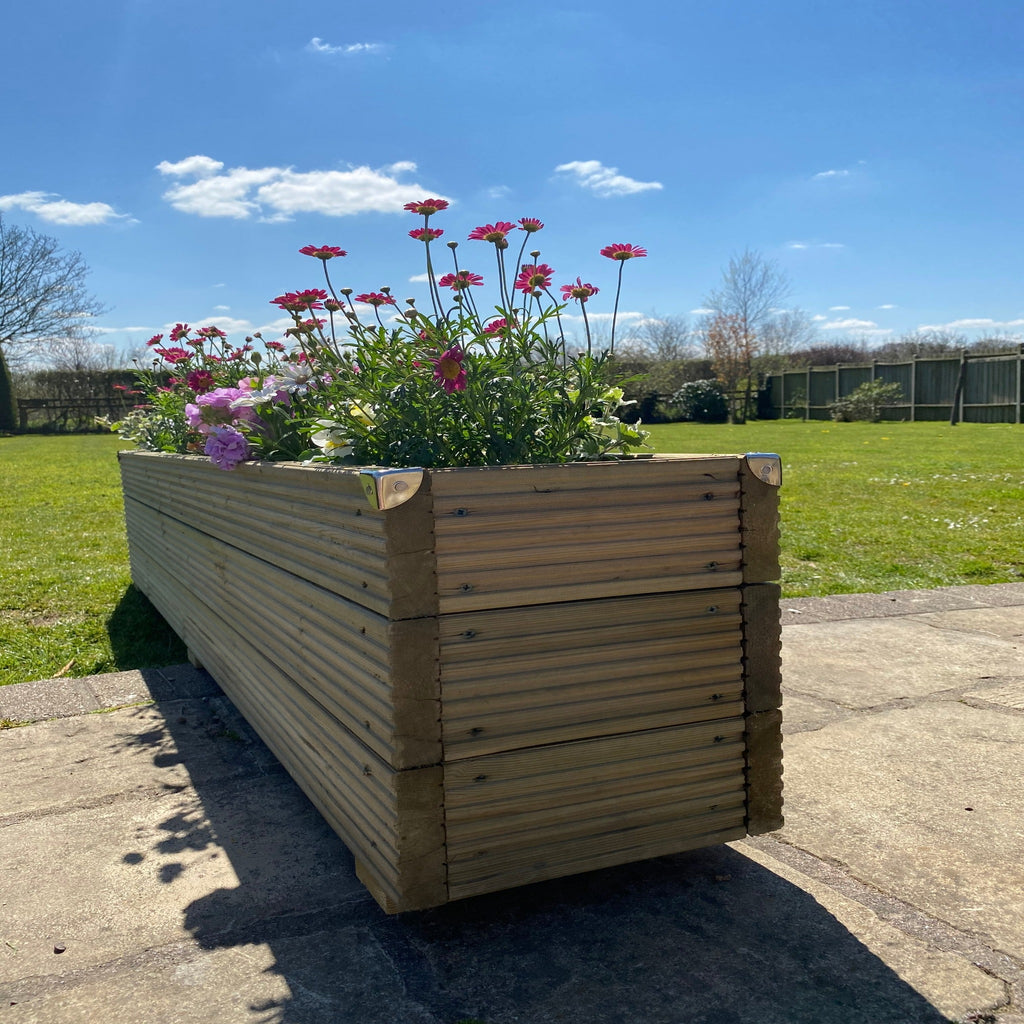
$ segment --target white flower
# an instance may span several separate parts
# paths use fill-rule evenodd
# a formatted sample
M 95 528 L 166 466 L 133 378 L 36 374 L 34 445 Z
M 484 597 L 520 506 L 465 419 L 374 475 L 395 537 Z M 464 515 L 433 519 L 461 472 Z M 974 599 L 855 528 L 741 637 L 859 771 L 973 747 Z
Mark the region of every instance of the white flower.
M 329 420 L 318 420 L 317 425 L 323 428 L 312 434 L 309 440 L 315 445 L 328 457 L 344 457 L 352 454 L 353 448 L 347 433 L 340 424 Z

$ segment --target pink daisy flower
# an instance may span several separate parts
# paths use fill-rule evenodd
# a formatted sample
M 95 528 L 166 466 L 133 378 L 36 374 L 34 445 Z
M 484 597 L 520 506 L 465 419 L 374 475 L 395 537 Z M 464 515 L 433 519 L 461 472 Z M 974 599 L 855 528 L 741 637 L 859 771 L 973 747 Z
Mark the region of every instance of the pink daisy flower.
M 601 249 L 600 254 L 610 259 L 623 261 L 636 257 L 647 257 L 647 249 L 628 243 L 614 243 Z
M 579 301 L 584 304 L 589 297 L 598 293 L 599 289 L 588 283 L 584 284 L 579 276 L 574 284 L 565 285 L 561 286 L 562 298 L 567 300 L 571 298 Z
M 546 264 L 530 265 L 523 265 L 514 285 L 516 289 L 528 294 L 536 290 L 543 290 L 549 288 L 555 270 Z
M 529 233 L 533 233 L 541 230 L 544 226 L 543 222 L 536 218 L 522 217 L 518 222 L 520 229 Z
M 377 292 L 375 293 L 364 293 L 356 296 L 354 301 L 368 304 L 375 307 L 379 307 L 385 305 L 395 305 L 396 301 L 392 296 Z
M 188 387 L 198 394 L 206 393 L 213 388 L 215 384 L 215 379 L 212 373 L 206 370 L 197 370 L 187 374 L 186 381 Z
M 439 383 L 446 392 L 450 393 L 466 389 L 467 376 L 463 361 L 466 354 L 457 346 L 452 346 L 440 355 L 437 359 L 431 360 L 434 367 L 434 380 Z
M 307 310 L 321 309 L 323 300 L 328 299 L 328 293 L 321 289 L 308 289 L 301 292 L 288 292 L 269 301 L 283 310 L 290 312 L 301 312 Z
M 484 282 L 483 276 L 464 270 L 460 270 L 455 273 L 450 273 L 446 274 L 439 279 L 438 284 L 441 287 L 449 287 L 455 292 L 466 289 L 471 286 L 482 286 Z
M 433 229 L 425 228 L 415 229 L 409 232 L 409 236 L 415 239 L 428 243 L 444 234 L 443 229 Z
M 476 228 L 469 234 L 468 240 L 482 240 L 495 243 L 505 240 L 508 233 L 514 230 L 515 226 L 510 222 L 497 222 L 493 224 L 483 225 Z
M 169 341 L 176 342 L 186 337 L 190 329 L 188 324 L 177 323 L 173 329 L 169 332 Z
M 300 253 L 326 261 L 333 258 L 346 256 L 347 252 L 336 246 L 327 245 L 315 246 L 311 244 L 300 248 Z
M 427 217 L 437 212 L 443 211 L 448 208 L 449 204 L 447 200 L 432 198 L 434 199 L 427 199 L 417 202 L 411 202 L 404 205 L 404 210 L 420 214 Z

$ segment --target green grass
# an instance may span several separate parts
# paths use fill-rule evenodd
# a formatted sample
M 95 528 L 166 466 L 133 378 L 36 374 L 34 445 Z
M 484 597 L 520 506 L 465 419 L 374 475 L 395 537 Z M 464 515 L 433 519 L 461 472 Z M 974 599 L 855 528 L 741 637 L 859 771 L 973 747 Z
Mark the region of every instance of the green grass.
M 1005 424 L 885 423 L 876 424 L 786 421 L 730 426 L 675 424 L 651 427 L 653 445 L 661 452 L 778 452 L 783 458 L 783 483 L 781 495 L 783 594 L 790 597 L 1024 581 L 1024 426 Z
M 112 435 L 0 437 L 0 685 L 63 674 L 77 676 L 128 668 L 165 665 L 185 660 L 184 648 L 141 594 L 130 583 L 116 453 L 124 443 Z
M 652 427 L 652 441 L 660 452 L 713 452 L 775 451 L 783 456 L 784 480 L 781 495 L 783 589 L 787 597 L 1024 580 L 1024 427 L 1011 425 L 871 424 L 783 421 L 731 427 L 677 424 Z M 181 662 L 186 655 L 182 646 L 129 579 L 116 454 L 122 443 L 115 436 L 0 437 L 0 684 L 48 677 L 66 668 L 71 676 Z

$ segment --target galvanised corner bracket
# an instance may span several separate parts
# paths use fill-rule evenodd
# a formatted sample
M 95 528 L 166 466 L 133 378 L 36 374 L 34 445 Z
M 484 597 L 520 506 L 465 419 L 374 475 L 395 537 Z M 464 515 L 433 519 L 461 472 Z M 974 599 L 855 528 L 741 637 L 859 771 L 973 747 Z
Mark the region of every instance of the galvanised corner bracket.
M 778 487 L 782 482 L 782 469 L 781 458 L 778 454 L 753 452 L 746 453 L 744 457 L 751 472 L 759 479 L 766 484 Z
M 401 505 L 415 494 L 422 481 L 424 472 L 422 468 L 413 467 L 402 469 L 365 469 L 360 471 L 360 478 L 364 492 L 372 507 L 379 510 L 387 510 Z

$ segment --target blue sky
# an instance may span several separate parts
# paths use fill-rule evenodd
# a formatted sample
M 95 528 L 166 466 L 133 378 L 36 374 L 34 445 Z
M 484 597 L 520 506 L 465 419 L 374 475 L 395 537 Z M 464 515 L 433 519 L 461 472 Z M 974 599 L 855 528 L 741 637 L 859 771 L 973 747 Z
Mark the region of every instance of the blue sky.
M 578 275 L 603 289 L 587 309 L 610 312 L 616 265 L 598 254 L 611 241 L 644 245 L 650 257 L 627 264 L 622 307 L 629 315 L 690 314 L 718 282 L 722 266 L 747 246 L 778 262 L 792 281 L 791 303 L 814 316 L 826 341 L 856 333 L 875 343 L 925 326 L 1024 335 L 1021 259 L 1024 134 L 1024 12 L 1018 2 L 703 2 L 669 0 L 529 6 L 452 0 L 447 4 L 158 0 L 11 4 L 5 14 L 0 205 L 7 223 L 33 227 L 81 253 L 92 269 L 89 287 L 107 307 L 101 339 L 122 349 L 176 322 L 215 323 L 240 335 L 281 324 L 269 300 L 284 291 L 319 285 L 320 264 L 296 252 L 307 243 L 341 245 L 350 255 L 332 264 L 336 285 L 369 292 L 389 283 L 397 297 L 422 294 L 422 244 L 406 237 L 418 219 L 400 209 L 406 201 L 438 196 L 453 206 L 431 223 L 460 244 L 461 265 L 488 277 L 491 247 L 464 239 L 476 225 L 533 215 L 547 226 L 534 240 L 562 284 Z

